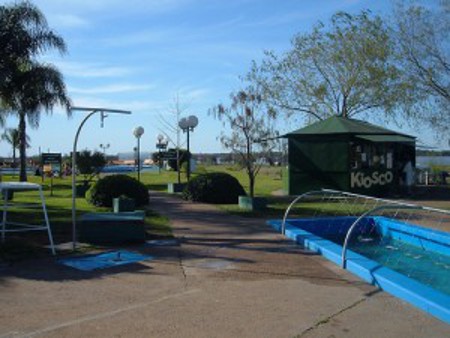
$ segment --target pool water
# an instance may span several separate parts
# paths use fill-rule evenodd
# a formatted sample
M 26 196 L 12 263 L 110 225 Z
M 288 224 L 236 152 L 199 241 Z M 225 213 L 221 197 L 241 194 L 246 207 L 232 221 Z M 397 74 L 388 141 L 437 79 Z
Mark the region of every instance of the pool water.
M 404 242 L 387 238 L 383 238 L 379 240 L 367 241 L 356 240 L 350 244 L 349 249 L 359 254 L 375 261 L 382 265 L 420 282 L 446 294 L 450 295 L 450 256 L 424 250 L 416 246 L 411 245 Z
M 373 230 L 362 235 L 356 235 L 350 240 L 349 249 L 382 265 L 420 282 L 446 294 L 450 295 L 450 256 L 426 250 L 422 248 L 397 240 L 387 237 L 381 237 L 376 231 L 374 226 Z M 345 234 L 324 233 L 321 237 L 340 245 L 344 244 Z
M 361 219 L 355 226 L 348 244 L 345 267 L 349 271 L 370 283 L 377 286 L 393 295 L 402 299 L 449 324 L 450 324 L 450 233 L 424 227 L 418 224 L 411 223 L 382 216 L 372 216 Z M 335 217 L 290 219 L 286 222 L 285 235 L 304 247 L 320 254 L 324 257 L 337 264 L 342 265 L 343 245 L 347 232 L 358 218 L 351 216 Z M 269 224 L 279 231 L 282 229 L 282 220 L 269 220 Z
M 103 173 L 122 173 L 135 172 L 137 171 L 137 167 L 132 165 L 107 165 L 100 171 Z M 142 165 L 140 169 L 141 169 L 141 172 L 147 172 L 152 171 L 150 172 L 155 172 L 159 169 L 157 166 L 153 165 Z

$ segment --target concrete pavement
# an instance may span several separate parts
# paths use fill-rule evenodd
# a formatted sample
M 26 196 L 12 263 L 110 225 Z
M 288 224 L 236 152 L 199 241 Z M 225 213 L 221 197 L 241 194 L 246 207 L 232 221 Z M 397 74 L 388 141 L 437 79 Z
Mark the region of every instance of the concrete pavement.
M 151 254 L 155 259 L 125 266 L 91 272 L 83 272 L 57 264 L 52 258 L 23 262 L 0 268 L 0 337 L 328 337 L 450 337 L 450 326 L 363 282 L 320 257 L 303 250 L 273 231 L 261 221 L 229 215 L 209 205 L 189 203 L 165 194 L 151 193 L 151 207 L 170 218 L 179 245 L 159 247 L 153 246 L 135 246 L 128 249 Z

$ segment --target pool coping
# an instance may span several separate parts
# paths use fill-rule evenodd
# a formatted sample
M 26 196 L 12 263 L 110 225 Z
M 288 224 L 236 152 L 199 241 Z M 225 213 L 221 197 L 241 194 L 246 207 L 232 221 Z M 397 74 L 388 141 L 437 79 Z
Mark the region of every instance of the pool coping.
M 371 284 L 415 306 L 449 324 L 450 324 L 450 296 L 445 294 L 405 276 L 391 269 L 385 267 L 376 262 L 347 249 L 347 254 L 346 269 Z M 342 254 L 342 247 L 330 241 L 299 228 L 293 226 L 288 223 L 289 219 L 286 223 L 285 236 L 304 246 L 306 248 L 320 254 L 337 265 L 341 266 Z M 281 231 L 282 220 L 270 220 L 266 223 L 270 225 L 277 231 Z

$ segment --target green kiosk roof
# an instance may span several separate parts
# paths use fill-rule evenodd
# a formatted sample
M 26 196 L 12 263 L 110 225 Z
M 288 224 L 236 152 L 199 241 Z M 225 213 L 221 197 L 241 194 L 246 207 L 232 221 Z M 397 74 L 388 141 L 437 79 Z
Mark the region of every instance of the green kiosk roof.
M 364 121 L 349 118 L 345 118 L 341 116 L 334 116 L 324 120 L 320 121 L 298 130 L 294 131 L 283 136 L 287 138 L 294 137 L 309 136 L 349 134 L 359 138 L 373 142 L 415 142 L 415 137 L 405 134 L 400 133 L 374 125 Z

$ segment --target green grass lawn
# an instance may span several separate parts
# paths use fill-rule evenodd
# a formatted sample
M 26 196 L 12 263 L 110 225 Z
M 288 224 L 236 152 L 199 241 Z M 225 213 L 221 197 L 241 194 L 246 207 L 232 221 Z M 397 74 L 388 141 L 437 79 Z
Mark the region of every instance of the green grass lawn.
M 266 210 L 256 212 L 240 209 L 238 205 L 219 205 L 220 208 L 228 212 L 246 217 L 271 218 L 279 218 L 283 216 L 286 209 L 293 199 L 293 196 L 279 196 L 283 189 L 282 167 L 263 167 L 256 179 L 255 190 L 255 196 L 264 197 L 268 200 L 268 206 Z M 292 211 L 292 215 L 301 216 L 321 213 L 325 215 L 345 215 L 349 212 L 343 208 L 341 204 L 334 203 L 308 202 L 295 205 Z M 165 182 L 177 182 L 177 174 L 174 172 L 163 172 L 159 174 L 156 172 L 143 175 L 142 180 L 151 189 L 156 187 L 157 190 L 166 191 L 167 187 Z M 211 172 L 224 172 L 232 175 L 237 178 L 246 191 L 248 191 L 248 178 L 244 170 L 240 169 L 236 166 L 216 165 L 217 166 L 200 167 L 192 176 L 200 173 Z M 439 208 L 450 209 L 450 203 L 446 203 L 441 201 L 437 201 L 426 204 Z M 423 196 L 419 196 L 419 200 L 414 202 L 420 203 L 420 199 L 425 200 L 435 194 L 432 187 L 430 191 Z M 354 206 L 352 212 L 357 213 L 362 213 L 368 209 L 361 206 Z M 450 186 L 444 187 L 438 189 L 448 191 L 448 196 L 450 196 Z M 185 182 L 185 176 L 183 172 L 182 177 L 182 182 Z M 445 170 L 450 170 L 450 167 L 446 167 Z M 412 199 L 417 198 L 412 195 Z
M 72 241 L 72 201 L 71 178 L 54 178 L 52 190 L 51 187 L 51 180 L 47 177 L 43 183 L 40 177 L 29 176 L 27 181 L 41 184 L 43 187 L 47 210 L 55 243 L 62 243 Z M 26 256 L 34 256 L 43 246 L 48 244 L 48 239 L 46 231 L 34 231 L 36 232 L 16 233 L 7 233 L 6 243 L 0 245 L 0 260 L 9 260 Z M 149 206 L 146 210 L 146 216 L 147 234 L 149 238 L 158 237 L 167 237 L 172 235 L 168 219 L 156 213 Z M 8 221 L 13 221 L 34 224 L 44 224 L 42 208 L 12 208 L 8 210 Z M 88 203 L 86 199 L 79 197 L 76 201 L 77 217 L 88 212 L 95 212 L 110 211 L 110 208 L 102 208 L 96 207 Z M 40 202 L 39 196 L 37 191 L 14 193 L 14 202 L 22 204 Z M 3 182 L 13 181 L 17 181 L 17 176 L 2 176 Z
M 257 196 L 270 196 L 275 191 L 282 189 L 282 175 L 281 177 L 282 167 L 263 167 L 256 179 L 255 191 Z M 141 180 L 150 190 L 167 191 L 167 184 L 178 182 L 178 176 L 176 172 L 163 170 L 160 174 L 158 171 L 154 172 L 147 172 L 141 173 Z M 237 178 L 246 191 L 248 191 L 249 185 L 248 178 L 244 170 L 239 168 L 236 166 L 214 165 L 216 166 L 199 166 L 196 172 L 192 173 L 191 177 L 194 177 L 199 174 L 211 172 L 225 172 Z M 181 174 L 181 181 L 182 183 L 186 182 L 186 176 L 183 171 Z M 131 176 L 137 178 L 137 174 L 131 174 Z
M 257 177 L 255 187 L 255 196 L 264 197 L 268 200 L 268 206 L 266 210 L 262 211 L 250 211 L 242 209 L 237 205 L 218 205 L 221 209 L 231 213 L 245 217 L 272 218 L 281 218 L 293 197 L 285 196 L 274 196 L 274 193 L 282 191 L 283 187 L 282 172 L 282 167 L 263 167 Z M 141 181 L 150 189 L 161 191 L 167 191 L 167 182 L 177 182 L 177 173 L 170 171 L 162 171 L 161 173 L 157 172 L 148 172 L 141 174 Z M 292 214 L 297 216 L 314 214 L 319 211 L 325 214 L 335 215 L 346 214 L 346 210 L 342 210 L 341 205 L 314 203 L 310 203 L 297 204 L 292 210 Z M 247 192 L 249 185 L 248 177 L 244 170 L 236 166 L 216 165 L 215 166 L 199 167 L 192 177 L 202 173 L 215 172 L 224 172 L 236 177 Z M 186 182 L 185 172 L 181 174 L 181 182 Z
M 43 185 L 48 214 L 55 243 L 64 243 L 72 240 L 72 201 L 71 178 L 54 178 L 52 183 L 51 179 L 46 177 L 44 181 L 39 177 L 30 175 L 27 181 Z M 33 255 L 38 248 L 48 244 L 48 238 L 45 231 L 22 233 L 8 233 L 6 244 L 0 244 L 0 260 L 12 253 L 14 257 L 20 252 L 26 251 Z M 256 192 L 258 196 L 270 196 L 273 191 L 280 190 L 282 186 L 281 175 L 281 168 L 263 168 L 256 182 Z M 141 172 L 141 180 L 150 190 L 167 191 L 167 184 L 178 182 L 178 176 L 176 172 L 163 170 L 159 172 Z M 147 211 L 146 222 L 148 226 L 148 236 L 153 237 L 171 236 L 171 230 L 168 219 L 159 215 L 151 208 L 151 204 Z M 8 212 L 8 220 L 19 221 L 35 224 L 43 224 L 42 209 L 16 208 Z M 199 173 L 212 172 L 226 172 L 236 177 L 247 190 L 248 188 L 248 180 L 244 171 L 232 166 L 212 166 L 208 167 L 199 167 L 194 176 Z M 99 208 L 89 204 L 85 198 L 78 197 L 76 201 L 77 217 L 89 212 L 95 212 L 110 211 L 105 208 Z M 23 203 L 30 203 L 39 201 L 38 192 L 22 192 L 14 194 L 14 202 Z M 3 175 L 3 182 L 19 180 L 17 176 Z M 226 210 L 233 212 L 241 212 L 237 207 L 221 206 Z M 274 206 L 275 213 L 282 213 L 283 204 Z M 181 182 L 186 182 L 186 173 L 181 173 Z M 252 216 L 252 213 L 245 212 L 245 216 Z M 136 178 L 137 174 L 129 174 Z M 76 180 L 81 182 L 81 176 Z M 24 245 L 29 250 L 23 250 Z M 266 215 L 271 213 L 269 209 Z

